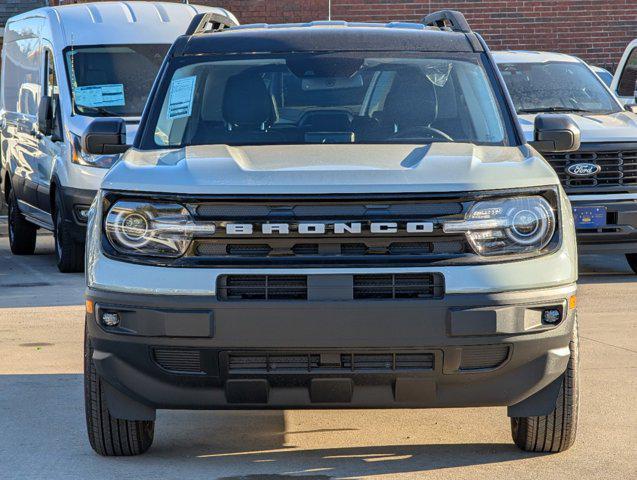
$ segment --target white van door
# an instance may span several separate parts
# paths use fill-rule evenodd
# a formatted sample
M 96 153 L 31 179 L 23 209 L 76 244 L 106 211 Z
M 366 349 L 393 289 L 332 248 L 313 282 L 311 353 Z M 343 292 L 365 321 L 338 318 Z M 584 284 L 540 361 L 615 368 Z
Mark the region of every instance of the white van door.
M 52 124 L 52 131 L 45 135 L 38 131 L 37 137 L 38 159 L 37 165 L 38 171 L 38 205 L 44 212 L 52 213 L 50 191 L 53 167 L 56 161 L 60 158 L 64 147 L 61 109 L 59 98 L 59 89 L 55 66 L 53 51 L 48 42 L 44 42 L 43 49 L 43 72 L 42 95 L 51 99 Z

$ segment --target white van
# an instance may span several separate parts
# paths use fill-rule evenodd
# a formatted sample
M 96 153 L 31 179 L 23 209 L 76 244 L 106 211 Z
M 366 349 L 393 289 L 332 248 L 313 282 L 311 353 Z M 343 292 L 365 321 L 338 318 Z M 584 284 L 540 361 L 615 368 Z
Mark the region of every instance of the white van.
M 625 104 L 633 104 L 637 102 L 637 39 L 634 39 L 626 48 L 616 71 L 611 85 L 611 89 L 620 99 Z
M 132 143 L 148 93 L 168 49 L 178 36 L 184 34 L 196 14 L 207 12 L 215 13 L 237 24 L 235 17 L 223 9 L 182 4 L 141 2 L 105 2 L 41 8 L 10 18 L 5 26 L 0 101 L 0 130 L 1 160 L 0 180 L 9 211 L 9 236 L 13 254 L 32 254 L 35 248 L 37 227 L 54 231 L 58 267 L 62 272 L 82 271 L 87 212 L 103 177 L 118 155 L 91 155 L 82 150 L 79 139 L 86 126 L 96 117 L 124 117 L 126 121 L 126 143 Z

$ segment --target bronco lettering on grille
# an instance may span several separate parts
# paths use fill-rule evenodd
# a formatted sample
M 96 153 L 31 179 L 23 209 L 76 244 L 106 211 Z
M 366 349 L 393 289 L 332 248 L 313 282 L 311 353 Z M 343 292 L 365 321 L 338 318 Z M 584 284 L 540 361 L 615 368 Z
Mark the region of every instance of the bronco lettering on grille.
M 364 226 L 362 222 L 343 222 L 327 223 L 313 222 L 311 223 L 300 223 L 296 224 L 282 223 L 264 223 L 256 226 L 250 223 L 225 223 L 221 228 L 225 227 L 226 234 L 231 235 L 252 235 L 256 232 L 265 235 L 286 235 L 295 230 L 300 235 L 324 235 L 330 232 L 337 234 L 363 234 Z M 432 233 L 435 225 L 431 222 L 407 222 L 402 229 L 397 222 L 387 222 L 370 222 L 365 225 L 367 231 L 372 234 L 391 234 L 404 233 L 413 234 Z

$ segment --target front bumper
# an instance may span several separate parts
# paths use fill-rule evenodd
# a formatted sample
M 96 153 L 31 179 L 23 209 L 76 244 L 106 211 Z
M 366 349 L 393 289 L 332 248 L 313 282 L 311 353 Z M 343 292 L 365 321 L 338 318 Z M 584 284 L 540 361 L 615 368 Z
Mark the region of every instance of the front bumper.
M 590 254 L 637 253 L 637 199 L 615 200 L 607 200 L 602 197 L 598 200 L 594 199 L 581 200 L 574 196 L 570 196 L 573 207 L 606 207 L 607 213 L 606 226 L 596 229 L 580 229 L 576 230 L 579 253 Z
M 84 216 L 80 213 L 86 212 L 86 215 L 96 195 L 96 190 L 81 189 L 68 187 L 64 187 L 61 191 L 62 196 L 64 217 L 63 220 L 67 226 L 67 231 L 71 233 L 73 240 L 80 243 L 84 243 L 86 238 L 88 215 Z
M 171 296 L 116 293 L 89 289 L 86 297 L 95 303 L 94 314 L 87 314 L 87 329 L 97 372 L 107 384 L 107 402 L 113 415 L 120 418 L 144 418 L 156 409 L 323 408 L 400 408 L 494 406 L 514 406 L 557 383 L 567 366 L 575 312 L 568 309 L 568 300 L 575 292 L 575 284 L 557 288 L 495 294 L 448 295 L 440 300 L 364 301 L 270 301 L 223 302 L 201 296 Z M 542 324 L 539 311 L 548 305 L 563 308 L 563 320 L 556 326 Z M 103 312 L 119 313 L 120 326 L 111 329 L 97 322 Z M 550 396 L 548 407 L 540 405 L 537 413 L 553 409 L 555 398 Z

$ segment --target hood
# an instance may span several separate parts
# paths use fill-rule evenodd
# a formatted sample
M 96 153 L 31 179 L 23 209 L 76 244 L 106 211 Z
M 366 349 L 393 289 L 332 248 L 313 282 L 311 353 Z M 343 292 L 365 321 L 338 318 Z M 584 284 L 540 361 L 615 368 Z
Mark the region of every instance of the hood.
M 559 184 L 556 174 L 543 159 L 531 155 L 525 156 L 526 147 L 482 147 L 469 144 L 435 143 L 431 145 L 290 145 L 231 147 L 222 145 L 186 147 L 182 149 L 145 151 L 130 149 L 109 172 L 102 183 L 102 188 L 128 191 L 196 194 L 294 194 L 436 192 L 484 190 Z
M 637 115 L 627 112 L 618 112 L 618 113 L 599 115 L 588 115 L 568 114 L 578 126 L 581 131 L 581 139 L 582 143 L 612 142 L 637 142 Z M 535 114 L 530 115 L 526 114 L 518 117 L 527 141 L 533 141 L 534 124 Z

